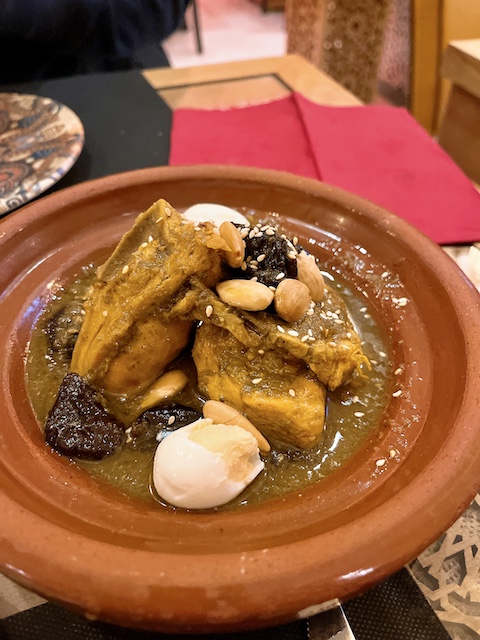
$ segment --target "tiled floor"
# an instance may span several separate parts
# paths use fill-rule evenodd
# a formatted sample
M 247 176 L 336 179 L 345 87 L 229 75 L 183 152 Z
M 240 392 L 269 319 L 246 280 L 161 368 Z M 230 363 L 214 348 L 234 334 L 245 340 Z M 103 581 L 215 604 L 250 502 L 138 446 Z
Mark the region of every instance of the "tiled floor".
M 281 55 L 285 53 L 286 39 L 284 16 L 282 12 L 263 13 L 260 7 L 250 0 L 197 0 L 199 18 L 204 50 L 202 54 L 197 54 L 192 10 L 190 6 L 186 18 L 188 30 L 177 32 L 164 42 L 163 46 L 174 68 Z

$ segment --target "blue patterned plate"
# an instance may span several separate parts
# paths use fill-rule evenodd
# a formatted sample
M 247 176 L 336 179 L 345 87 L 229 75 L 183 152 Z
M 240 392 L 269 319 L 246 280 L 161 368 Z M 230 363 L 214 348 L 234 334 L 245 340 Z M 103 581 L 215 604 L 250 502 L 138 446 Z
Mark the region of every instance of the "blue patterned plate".
M 25 94 L 9 93 L 0 93 L 0 216 L 22 205 L 40 194 L 57 182 L 73 165 L 81 153 L 84 142 L 84 131 L 83 126 L 77 115 L 67 107 L 48 98 Z

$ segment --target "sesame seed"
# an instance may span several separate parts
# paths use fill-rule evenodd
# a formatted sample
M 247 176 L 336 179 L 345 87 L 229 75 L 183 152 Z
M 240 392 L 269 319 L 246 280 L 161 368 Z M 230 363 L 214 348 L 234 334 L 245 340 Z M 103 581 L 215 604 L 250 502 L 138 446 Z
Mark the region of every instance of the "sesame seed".
M 186 219 L 184 220 L 182 220 L 181 223 L 183 225 L 191 224 L 190 220 Z
M 265 231 L 269 228 L 271 227 L 268 225 L 263 225 L 260 229 L 260 231 L 264 232 Z
M 394 372 L 394 375 L 398 375 L 402 373 L 402 368 L 401 367 L 397 368 Z
M 364 317 L 365 319 L 369 319 L 372 317 L 368 314 L 365 314 Z
M 258 270 L 258 265 L 253 263 L 255 262 L 253 260 L 249 265 L 251 269 L 256 270 Z
M 288 330 L 288 332 L 287 333 L 291 336 L 296 337 L 300 336 L 299 335 L 298 331 L 294 330 Z
M 339 319 L 335 319 L 334 322 L 338 325 L 342 325 L 343 323 L 344 325 L 343 320 Z
M 359 403 L 359 398 L 356 394 L 352 399 L 352 403 Z
M 254 259 L 253 259 L 249 262 L 249 266 L 254 267 L 258 267 L 258 261 Z
M 367 308 L 366 307 L 362 307 L 361 309 L 360 307 L 360 312 L 363 313 L 367 311 Z
M 164 218 L 159 217 L 156 221 L 156 223 L 160 223 L 163 219 Z
M 281 235 L 280 237 L 285 240 L 287 240 L 287 238 L 285 234 L 281 234 Z
M 247 269 L 247 265 L 245 261 L 243 261 L 240 268 L 241 268 L 242 271 L 245 271 Z
M 363 412 L 356 412 L 355 411 L 354 416 L 360 418 L 364 416 L 366 414 Z
M 402 390 L 398 390 L 393 393 L 392 394 L 393 397 L 400 397 L 402 394 Z
M 294 389 L 292 388 L 290 388 L 288 392 L 290 396 L 295 397 L 296 393 Z
M 310 327 L 307 331 L 307 332 L 309 336 L 313 336 L 313 333 L 311 328 Z
M 217 235 L 220 235 L 220 231 L 219 231 L 218 227 L 214 226 L 213 229 L 213 233 Z
M 162 440 L 163 436 L 162 432 L 160 432 L 156 435 L 156 439 L 159 443 Z
M 399 453 L 395 448 L 394 450 L 393 448 L 389 450 L 389 456 L 390 458 L 394 458 Z
M 125 433 L 128 434 L 130 434 L 132 432 L 132 428 L 134 427 L 131 426 L 129 427 L 126 429 L 125 428 Z
M 213 311 L 213 306 L 208 304 L 205 310 L 206 315 L 208 318 L 212 315 Z
M 250 229 L 246 227 L 245 227 L 240 230 L 240 234 L 242 239 L 246 238 L 246 237 L 249 233 Z
M 108 316 L 108 311 L 106 310 L 103 311 L 103 316 L 106 317 Z
M 277 325 L 277 330 L 282 333 L 285 333 L 285 329 L 280 325 Z
M 151 243 L 153 241 L 153 237 L 150 235 L 148 238 L 148 242 Z
M 301 339 L 301 342 L 305 342 L 307 341 L 309 337 L 308 335 L 304 335 Z
M 281 272 L 278 275 L 277 273 L 276 280 L 280 280 L 284 278 L 285 277 L 285 273 Z
M 168 216 L 172 215 L 171 214 L 171 209 L 169 207 L 165 207 L 164 210 L 165 214 Z
M 336 343 L 332 341 L 331 341 L 327 343 L 329 346 L 336 347 Z
M 259 349 L 258 352 L 259 355 L 264 355 L 265 353 L 266 352 L 262 349 Z
M 172 416 L 169 417 L 168 420 L 167 424 L 170 426 L 171 425 L 175 422 L 176 417 L 172 415 Z
M 200 231 L 200 227 L 198 225 L 194 225 L 194 230 L 196 231 Z
M 275 231 L 272 229 L 270 228 L 265 231 L 265 233 L 266 235 L 271 236 L 275 234 Z
M 404 299 L 402 301 L 402 299 L 398 301 L 398 307 L 404 307 L 406 306 L 408 301 Z
M 351 332 L 347 332 L 346 336 L 350 339 L 352 337 L 352 333 Z
M 85 315 L 86 313 L 87 312 L 83 309 L 80 310 L 81 315 Z
M 312 336 L 308 336 L 308 340 L 312 342 L 315 342 L 315 338 Z
M 386 356 L 386 355 L 383 351 L 379 351 L 378 354 L 380 357 L 385 358 Z
M 142 248 L 144 248 L 148 246 L 148 243 L 147 242 L 143 242 L 140 246 Z
M 314 314 L 314 310 L 313 308 L 309 308 L 306 313 L 308 315 L 312 315 Z
M 277 289 L 273 286 L 271 284 L 268 288 L 272 291 L 275 292 L 276 290 Z
M 381 274 L 381 279 L 382 277 L 384 279 L 388 277 L 389 273 L 386 271 Z
M 370 359 L 370 363 L 374 365 L 376 365 L 379 363 L 375 360 L 373 359 Z
M 259 384 L 262 380 L 262 378 L 260 377 L 258 378 L 254 378 L 252 381 L 253 384 L 255 385 Z
M 386 460 L 383 458 L 376 460 L 376 466 L 380 468 L 381 467 L 382 467 L 386 464 Z
M 129 266 L 127 265 L 125 265 L 122 269 L 122 274 L 126 274 L 129 270 Z
M 293 244 L 296 245 L 298 244 L 298 237 L 294 236 L 293 240 Z
M 259 263 L 263 261 L 265 259 L 266 255 L 264 254 L 259 254 L 261 255 L 257 256 L 257 263 Z
M 251 239 L 255 236 L 256 232 L 255 233 L 255 229 L 253 229 L 249 231 L 248 236 Z
M 250 278 L 250 281 L 254 282 L 258 281 L 258 277 L 256 276 L 252 276 L 254 277 Z

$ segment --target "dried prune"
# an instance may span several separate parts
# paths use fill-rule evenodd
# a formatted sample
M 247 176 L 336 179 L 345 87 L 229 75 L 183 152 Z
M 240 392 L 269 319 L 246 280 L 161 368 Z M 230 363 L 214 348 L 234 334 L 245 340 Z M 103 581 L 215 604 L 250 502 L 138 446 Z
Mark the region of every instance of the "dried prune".
M 172 403 L 165 405 L 158 406 L 147 410 L 140 415 L 132 426 L 131 433 L 132 441 L 131 446 L 135 449 L 145 449 L 157 444 L 157 437 L 160 433 L 160 438 L 177 429 L 187 425 L 201 418 L 202 414 L 196 410 L 190 407 L 180 404 Z
M 84 318 L 84 311 L 83 306 L 80 302 L 72 301 L 60 309 L 49 321 L 46 328 L 46 333 L 48 337 L 50 351 L 57 361 L 70 362 L 75 344 Z
M 121 447 L 124 441 L 124 426 L 106 411 L 100 402 L 97 392 L 80 376 L 76 373 L 68 372 L 65 376 L 60 387 L 55 403 L 48 415 L 45 427 L 45 437 L 48 444 L 55 450 L 64 455 L 81 459 L 98 460 L 112 453 Z
M 249 279 L 256 276 L 257 281 L 268 286 L 277 286 L 279 282 L 278 276 L 283 273 L 285 277 L 296 278 L 297 274 L 297 269 L 296 258 L 291 256 L 295 253 L 295 248 L 291 242 L 276 233 L 269 235 L 260 231 L 261 235 L 254 235 L 251 239 L 248 235 L 245 239 L 246 249 L 246 269 L 243 273 L 243 277 Z

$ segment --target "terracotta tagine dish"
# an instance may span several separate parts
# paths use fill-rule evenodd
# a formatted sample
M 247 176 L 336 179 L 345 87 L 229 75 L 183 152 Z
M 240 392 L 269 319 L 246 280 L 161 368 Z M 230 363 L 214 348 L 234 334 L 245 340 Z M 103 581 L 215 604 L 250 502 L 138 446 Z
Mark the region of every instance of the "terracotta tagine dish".
M 0 416 L 0 571 L 23 586 L 96 620 L 171 633 L 229 632 L 276 625 L 318 612 L 328 601 L 348 599 L 387 577 L 421 552 L 454 522 L 480 488 L 480 295 L 445 252 L 404 221 L 369 202 L 322 183 L 272 171 L 210 166 L 145 169 L 88 182 L 35 201 L 0 222 Z M 239 213 L 227 226 L 185 218 L 190 206 L 215 202 Z M 202 445 L 202 461 L 182 467 L 180 451 Z M 89 396 L 94 400 L 86 423 L 72 425 Z M 209 476 L 214 465 L 221 465 L 221 483 Z M 185 404 L 195 417 L 184 420 Z M 64 373 L 74 385 L 64 389 Z

